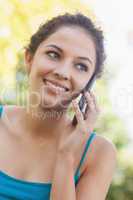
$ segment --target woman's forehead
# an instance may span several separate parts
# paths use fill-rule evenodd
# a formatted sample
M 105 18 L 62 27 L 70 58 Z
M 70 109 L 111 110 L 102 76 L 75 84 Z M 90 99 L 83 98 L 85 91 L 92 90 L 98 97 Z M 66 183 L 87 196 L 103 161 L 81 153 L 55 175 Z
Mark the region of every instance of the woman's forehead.
M 65 50 L 65 49 L 70 51 L 71 50 L 76 53 L 79 54 L 77 53 L 81 54 L 81 53 L 87 56 L 89 54 L 92 58 L 93 60 L 95 57 L 95 45 L 93 41 L 92 37 L 79 27 L 80 28 L 70 27 L 61 27 L 55 32 L 49 36 L 46 40 L 42 42 L 41 46 L 44 47 L 51 44 L 55 44 Z

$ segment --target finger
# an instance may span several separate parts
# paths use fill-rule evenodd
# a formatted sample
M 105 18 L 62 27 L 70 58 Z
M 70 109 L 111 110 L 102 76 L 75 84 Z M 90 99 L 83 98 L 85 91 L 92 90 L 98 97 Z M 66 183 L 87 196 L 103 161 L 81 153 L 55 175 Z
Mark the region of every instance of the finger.
M 85 121 L 87 119 L 88 111 L 89 113 L 89 108 L 88 104 L 87 104 L 84 114 Z
M 95 105 L 92 97 L 89 92 L 86 92 L 85 95 L 88 107 L 88 110 L 89 108 L 92 112 L 95 108 Z
M 85 115 L 85 121 L 87 119 L 89 114 L 92 113 L 94 113 L 96 111 L 94 107 L 93 106 L 95 105 L 91 105 L 91 102 L 89 105 L 87 104 L 85 111 L 84 117 Z
M 100 109 L 97 102 L 96 97 L 91 91 L 90 94 L 92 96 L 95 106 L 97 112 L 100 112 Z
M 84 119 L 83 116 L 82 112 L 80 110 L 78 103 L 77 104 L 76 100 L 72 100 L 72 104 L 75 111 L 75 112 L 77 119 L 78 123 L 80 123 L 81 124 Z

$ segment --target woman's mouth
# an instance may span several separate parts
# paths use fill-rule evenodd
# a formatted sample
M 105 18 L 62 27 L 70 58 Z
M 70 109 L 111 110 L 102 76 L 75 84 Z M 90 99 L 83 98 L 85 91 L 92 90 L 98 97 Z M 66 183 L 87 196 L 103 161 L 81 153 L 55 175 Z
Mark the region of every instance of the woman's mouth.
M 46 86 L 51 90 L 55 92 L 56 94 L 65 93 L 63 92 L 68 92 L 69 90 L 68 89 L 64 87 L 58 86 L 50 81 L 49 81 L 45 79 L 43 79 L 43 81 L 45 85 Z

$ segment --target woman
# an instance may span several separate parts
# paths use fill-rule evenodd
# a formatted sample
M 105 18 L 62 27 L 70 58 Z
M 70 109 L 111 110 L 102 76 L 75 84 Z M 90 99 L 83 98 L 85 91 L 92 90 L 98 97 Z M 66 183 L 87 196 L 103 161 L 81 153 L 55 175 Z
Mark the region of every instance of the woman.
M 72 14 L 66 13 L 66 14 L 58 16 L 50 20 L 39 28 L 37 32 L 32 36 L 29 44 L 25 50 L 25 64 L 29 79 L 29 94 L 26 107 L 18 106 L 14 107 L 8 106 L 1 107 L 0 134 L 0 193 L 0 199 L 45 200 L 104 200 L 108 191 L 115 170 L 116 162 L 116 151 L 114 145 L 107 139 L 93 132 L 96 120 L 100 111 L 93 93 L 85 91 L 85 87 L 95 73 L 96 78 L 100 77 L 102 70 L 102 66 L 105 58 L 102 31 L 95 27 L 89 18 L 80 13 Z M 76 99 L 80 94 L 84 95 L 87 105 L 84 115 L 84 117 L 78 106 Z M 73 124 L 67 113 L 70 104 L 71 102 L 77 119 L 77 125 Z

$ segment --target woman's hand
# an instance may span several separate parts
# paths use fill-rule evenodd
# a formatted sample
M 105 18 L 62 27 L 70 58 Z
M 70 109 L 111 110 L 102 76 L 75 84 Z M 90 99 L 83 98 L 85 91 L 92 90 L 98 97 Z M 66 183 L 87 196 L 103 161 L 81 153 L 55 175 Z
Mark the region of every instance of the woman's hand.
M 71 157 L 75 158 L 75 155 L 79 152 L 80 152 L 83 147 L 87 141 L 88 137 L 89 139 L 89 134 L 93 131 L 95 123 L 99 113 L 100 113 L 100 109 L 98 107 L 94 94 L 91 93 L 93 92 L 85 92 L 84 94 L 87 102 L 87 106 L 85 112 L 85 120 L 82 113 L 83 112 L 81 112 L 77 102 L 75 101 L 77 100 L 73 100 L 72 103 L 76 116 L 78 122 L 77 125 L 74 130 L 68 138 L 65 138 L 59 146 L 59 152 L 63 153 L 64 156 L 68 155 Z

